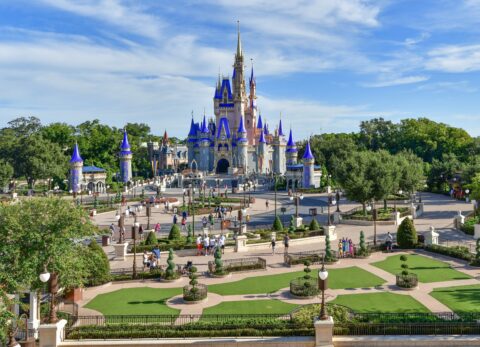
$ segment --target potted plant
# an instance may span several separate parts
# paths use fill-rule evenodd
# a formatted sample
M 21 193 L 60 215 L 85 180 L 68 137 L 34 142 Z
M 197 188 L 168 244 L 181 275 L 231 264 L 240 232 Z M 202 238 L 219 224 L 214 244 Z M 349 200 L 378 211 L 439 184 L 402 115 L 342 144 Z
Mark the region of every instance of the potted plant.
M 396 275 L 396 285 L 401 288 L 404 289 L 415 289 L 418 285 L 418 277 L 416 274 L 408 272 L 408 266 L 407 262 L 408 258 L 407 255 L 402 255 L 401 254 L 400 259 L 402 262 L 401 266 L 402 270 L 401 273 Z

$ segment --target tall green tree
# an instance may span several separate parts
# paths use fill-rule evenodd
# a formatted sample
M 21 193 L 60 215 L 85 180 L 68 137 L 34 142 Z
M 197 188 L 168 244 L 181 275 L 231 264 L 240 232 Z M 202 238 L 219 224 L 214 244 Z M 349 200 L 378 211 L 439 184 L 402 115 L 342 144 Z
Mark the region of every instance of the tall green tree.
M 401 190 L 405 192 L 413 193 L 419 189 L 421 189 L 425 179 L 424 172 L 424 167 L 425 165 L 423 161 L 411 151 L 403 151 L 395 155 L 397 170 L 398 170 L 399 178 L 398 183 L 395 188 L 396 191 Z
M 6 161 L 4 159 L 0 159 L 0 190 L 8 184 L 12 178 L 14 173 L 13 167 Z

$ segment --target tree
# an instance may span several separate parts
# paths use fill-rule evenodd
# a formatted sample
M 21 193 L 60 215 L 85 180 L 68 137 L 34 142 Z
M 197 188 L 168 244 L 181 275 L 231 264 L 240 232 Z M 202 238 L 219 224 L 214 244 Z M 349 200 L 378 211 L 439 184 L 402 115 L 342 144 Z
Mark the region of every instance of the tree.
M 399 175 L 398 184 L 396 184 L 395 191 L 394 193 L 402 190 L 405 192 L 413 193 L 422 187 L 424 180 L 424 164 L 422 160 L 416 155 L 410 151 L 403 151 L 395 155 L 396 163 L 396 169 Z
M 375 118 L 368 121 L 362 121 L 360 125 L 359 143 L 367 149 L 375 151 L 383 149 L 394 153 L 398 147 L 399 133 L 399 126 L 390 121 L 387 121 L 382 118 Z
M 320 230 L 320 226 L 318 222 L 315 217 L 313 217 L 309 225 L 309 230 L 313 231 L 318 230 Z
M 0 159 L 0 190 L 7 186 L 13 176 L 14 171 L 12 166 L 6 161 L 4 159 Z
M 362 256 L 367 256 L 369 255 L 369 251 L 365 244 L 365 236 L 363 231 L 364 230 L 360 231 L 360 248 L 357 252 L 357 255 Z
M 405 277 L 409 275 L 408 266 L 407 262 L 408 258 L 406 255 L 402 255 L 401 254 L 400 259 L 402 262 L 401 266 L 402 270 L 401 274 Z
M 193 237 L 192 226 L 193 225 L 189 224 L 187 230 L 188 230 L 187 237 L 187 244 L 189 244 L 193 243 Z
M 476 250 L 475 258 L 472 262 L 472 265 L 476 266 L 480 266 L 480 238 L 476 240 Z
M 222 253 L 219 246 L 215 250 L 214 254 L 215 270 L 215 274 L 220 275 L 222 275 L 226 273 L 223 266 L 222 255 Z
M 441 159 L 434 158 L 430 167 L 427 182 L 430 188 L 433 189 L 435 188 L 442 191 L 446 191 L 447 182 L 454 178 L 455 174 L 456 174 L 462 171 L 463 165 L 455 154 L 451 153 L 447 153 L 442 155 Z
M 175 270 L 175 264 L 173 260 L 174 258 L 173 250 L 171 247 L 169 250 L 169 253 L 167 261 L 167 268 L 165 274 L 165 278 L 168 280 L 176 279 L 178 277 Z
M 387 205 L 386 200 L 388 196 L 393 193 L 399 182 L 399 171 L 396 165 L 396 163 L 392 155 L 382 149 L 381 151 L 370 153 L 368 161 L 369 162 L 366 174 L 367 175 L 366 180 L 371 181 L 372 193 L 372 198 L 378 201 L 384 200 L 384 209 L 387 210 Z
M 88 247 L 79 246 L 79 253 L 83 253 L 82 259 L 86 276 L 85 275 L 84 285 L 97 286 L 108 282 L 111 280 L 110 267 L 109 260 L 106 254 L 101 247 L 93 238 Z
M 404 249 L 415 248 L 418 242 L 416 230 L 414 224 L 410 218 L 405 218 L 402 222 L 398 228 L 397 233 L 397 243 L 399 247 Z
M 157 245 L 158 241 L 157 239 L 154 231 L 150 231 L 147 236 L 147 237 L 145 241 L 145 245 Z
M 277 215 L 274 220 L 273 227 L 272 225 L 272 230 L 277 231 L 282 231 L 283 229 L 283 225 L 279 216 Z
M 181 239 L 181 233 L 180 228 L 177 224 L 173 224 L 170 230 L 168 238 L 170 240 L 177 240 Z
M 325 255 L 324 260 L 328 262 L 332 262 L 337 260 L 336 259 L 333 255 L 331 249 L 330 239 L 329 235 L 326 235 L 325 240 Z

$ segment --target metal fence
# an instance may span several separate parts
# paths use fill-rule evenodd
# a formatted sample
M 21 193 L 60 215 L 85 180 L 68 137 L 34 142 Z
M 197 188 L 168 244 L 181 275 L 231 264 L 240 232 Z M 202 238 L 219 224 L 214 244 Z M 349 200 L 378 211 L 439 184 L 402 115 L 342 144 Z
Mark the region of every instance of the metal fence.
M 266 259 L 259 257 L 249 257 L 251 258 L 228 259 L 222 261 L 224 270 L 231 271 L 242 271 L 254 269 L 266 269 Z M 208 261 L 208 268 L 211 273 L 215 271 L 215 261 Z

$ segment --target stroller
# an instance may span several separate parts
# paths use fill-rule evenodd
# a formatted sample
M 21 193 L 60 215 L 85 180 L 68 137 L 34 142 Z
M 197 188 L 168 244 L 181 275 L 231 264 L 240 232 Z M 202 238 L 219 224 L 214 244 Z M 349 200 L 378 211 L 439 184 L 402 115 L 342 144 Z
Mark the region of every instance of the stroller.
M 184 266 L 181 270 L 182 275 L 188 275 L 190 271 L 190 270 L 193 266 L 193 262 L 191 261 L 187 261 L 187 264 L 185 265 Z

